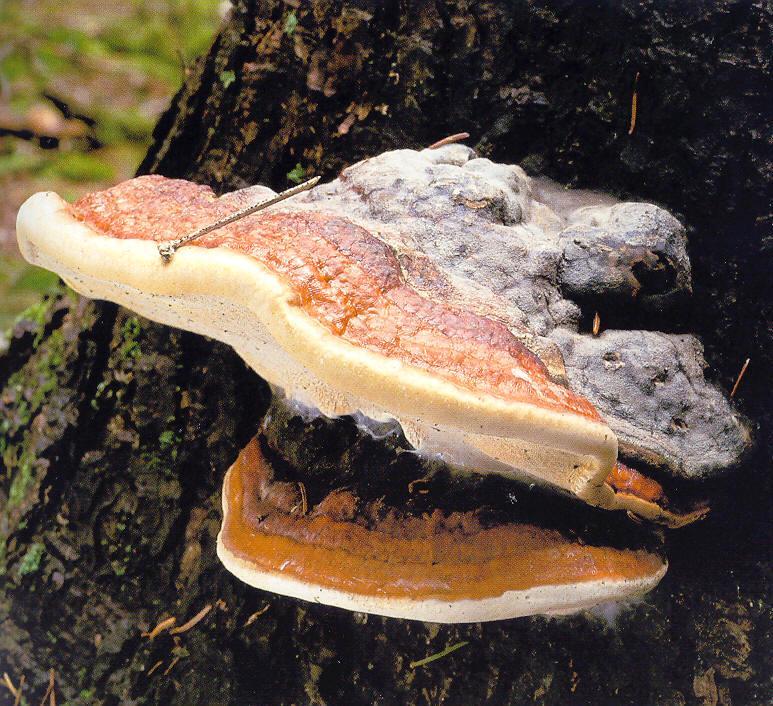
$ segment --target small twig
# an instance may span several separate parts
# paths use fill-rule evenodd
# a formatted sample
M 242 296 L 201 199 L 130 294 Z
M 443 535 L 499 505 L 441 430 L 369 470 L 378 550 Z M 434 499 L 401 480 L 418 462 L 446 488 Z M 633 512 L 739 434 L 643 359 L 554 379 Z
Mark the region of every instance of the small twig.
M 266 606 L 250 615 L 245 623 L 244 622 L 243 628 L 245 628 L 252 624 L 256 619 L 268 611 L 272 604 L 267 604 Z
M 4 672 L 3 677 L 3 682 L 7 689 L 11 692 L 12 696 L 16 697 L 17 693 L 17 688 L 13 684 L 7 672 Z
M 731 399 L 735 396 L 741 381 L 748 367 L 750 362 L 750 358 L 747 358 L 744 363 L 738 375 L 734 385 L 730 394 Z
M 600 329 L 601 321 L 599 313 L 595 311 L 592 327 L 592 332 L 593 336 L 598 336 Z
M 148 677 L 152 675 L 163 663 L 163 660 L 158 660 L 150 669 L 147 674 Z
M 470 137 L 469 133 L 465 132 L 461 132 L 446 137 L 430 145 L 427 149 L 436 149 L 446 145 L 462 141 Z
M 162 675 L 167 676 L 180 659 L 180 657 L 176 655 L 170 663 Z
M 429 483 L 430 479 L 426 476 L 421 478 L 415 479 L 409 482 L 407 489 L 409 494 L 413 494 L 415 485 L 422 483 Z M 428 494 L 430 489 L 426 488 L 420 488 L 418 491 L 419 494 Z
M 205 618 L 212 608 L 212 604 L 208 604 L 188 621 L 181 625 L 170 630 L 170 635 L 176 635 L 188 631 Z
M 15 697 L 14 706 L 19 706 L 21 702 L 23 689 L 26 681 L 26 677 L 22 674 L 19 681 L 19 684 L 17 688 L 17 692 Z
M 47 689 L 40 703 L 40 706 L 45 706 L 47 700 L 50 700 L 49 706 L 56 706 L 55 691 L 54 693 L 55 685 L 55 674 L 52 667 L 49 671 L 49 681 Z
M 631 117 L 629 129 L 628 134 L 632 135 L 634 131 L 636 126 L 637 112 L 638 96 L 637 89 L 640 73 L 637 71 L 635 78 L 633 96 L 632 94 L 631 113 Z
M 146 637 L 152 640 L 162 632 L 174 626 L 176 622 L 176 618 L 173 616 L 159 622 L 151 631 L 142 633 L 141 636 Z
M 275 195 L 265 200 L 236 212 L 216 222 L 203 227 L 183 237 L 170 241 L 163 242 L 158 244 L 158 250 L 164 262 L 168 263 L 178 248 L 187 243 L 206 234 L 287 199 L 297 194 L 310 189 L 318 183 L 321 177 L 315 177 L 309 180 Z
M 442 658 L 470 643 L 467 641 L 461 641 L 450 646 L 439 652 L 417 661 L 410 662 L 408 667 L 412 668 L 423 666 Z

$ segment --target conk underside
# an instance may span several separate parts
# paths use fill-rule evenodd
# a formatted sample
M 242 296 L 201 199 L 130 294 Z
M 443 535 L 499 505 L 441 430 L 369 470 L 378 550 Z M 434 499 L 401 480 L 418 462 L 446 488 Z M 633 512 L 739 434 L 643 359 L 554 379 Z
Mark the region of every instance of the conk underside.
M 477 622 L 542 613 L 563 615 L 607 601 L 639 596 L 656 586 L 668 567 L 655 548 L 658 544 L 641 536 L 611 537 L 614 547 L 597 538 L 585 537 L 534 521 L 507 521 L 492 518 L 486 508 L 421 512 L 398 509 L 381 498 L 371 500 L 359 497 L 355 489 L 331 491 L 305 513 L 299 510 L 303 500 L 297 483 L 275 480 L 275 472 L 262 453 L 259 439 L 253 439 L 226 474 L 223 492 L 224 523 L 218 541 L 218 556 L 229 570 L 248 584 L 280 593 L 353 610 L 435 622 Z
M 666 524 L 679 525 L 703 515 L 703 510 L 675 513 L 658 484 L 617 461 L 617 438 L 591 402 L 558 381 L 554 363 L 546 367 L 528 329 L 481 315 L 478 304 L 464 309 L 463 286 L 448 294 L 448 279 L 376 224 L 339 213 L 320 195 L 303 198 L 221 228 L 179 249 L 168 264 L 160 257 L 157 245 L 217 220 L 257 199 L 260 189 L 249 189 L 216 198 L 207 187 L 150 175 L 83 198 L 71 207 L 53 193 L 36 194 L 20 209 L 17 228 L 20 248 L 29 261 L 59 273 L 69 285 L 86 296 L 117 302 L 153 320 L 216 338 L 231 345 L 280 394 L 330 417 L 353 415 L 368 425 L 394 419 L 417 451 L 468 471 L 541 482 L 603 509 L 623 509 Z M 450 515 L 442 522 L 392 514 L 388 524 L 370 501 L 354 497 L 347 513 L 327 497 L 303 514 L 270 500 L 274 474 L 255 440 L 228 472 L 224 490 L 224 526 L 217 549 L 224 564 L 247 583 L 288 595 L 386 615 L 445 621 L 485 620 L 542 612 L 564 612 L 649 590 L 665 573 L 665 561 L 637 547 L 592 547 L 570 540 L 561 532 L 523 524 L 481 525 L 474 516 Z M 263 503 L 265 512 L 245 511 L 245 507 Z

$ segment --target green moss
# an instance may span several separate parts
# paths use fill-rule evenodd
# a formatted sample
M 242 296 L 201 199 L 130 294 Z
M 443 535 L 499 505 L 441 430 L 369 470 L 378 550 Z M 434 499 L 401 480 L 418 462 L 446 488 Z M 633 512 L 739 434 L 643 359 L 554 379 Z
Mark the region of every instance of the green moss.
M 67 151 L 58 155 L 50 161 L 45 170 L 45 174 L 69 180 L 78 183 L 99 181 L 113 181 L 115 176 L 114 168 L 108 162 L 93 155 L 72 151 Z
M 142 354 L 138 339 L 141 333 L 141 325 L 137 317 L 132 316 L 127 318 L 122 327 L 122 344 L 119 352 L 120 358 L 137 360 Z
M 18 315 L 15 320 L 15 324 L 25 320 L 33 321 L 37 325 L 38 329 L 33 340 L 33 350 L 37 349 L 45 333 L 45 326 L 48 316 L 48 310 L 49 308 L 47 300 L 41 300 L 31 305 Z
M 285 20 L 283 31 L 288 36 L 292 36 L 298 24 L 298 20 L 295 11 L 291 10 L 287 16 Z
M 44 553 L 44 545 L 41 543 L 33 543 L 29 548 L 19 563 L 17 571 L 19 576 L 27 575 L 35 572 L 39 569 L 40 563 Z
M 160 446 L 162 451 L 165 451 L 172 447 L 176 446 L 181 440 L 179 436 L 175 431 L 171 430 L 166 430 L 160 434 L 159 439 Z
M 304 167 L 299 163 L 298 162 L 294 168 L 286 174 L 287 178 L 290 182 L 297 184 L 301 183 L 304 179 L 306 173 Z
M 219 77 L 221 82 L 226 89 L 233 84 L 236 78 L 235 72 L 232 70 L 226 70 L 221 72 Z
M 38 173 L 45 162 L 41 156 L 18 152 L 13 152 L 8 154 L 0 154 L 0 177 L 24 173 Z
M 16 398 L 13 417 L 5 418 L 0 425 L 0 456 L 9 479 L 8 498 L 5 508 L 5 521 L 8 522 L 10 511 L 22 507 L 35 485 L 35 456 L 31 449 L 29 425 L 58 383 L 58 375 L 63 365 L 65 342 L 61 330 L 55 330 L 46 341 L 46 346 L 40 349 L 30 363 L 9 378 L 6 390 L 12 390 Z M 23 434 L 20 442 L 14 438 L 21 430 Z M 17 528 L 11 523 L 7 531 L 13 531 Z M 33 314 L 41 315 L 37 309 Z
M 34 413 L 40 408 L 50 392 L 54 390 L 58 383 L 58 373 L 63 364 L 65 343 L 62 331 L 58 329 L 51 333 L 46 341 L 46 345 L 34 366 L 34 370 L 37 375 L 35 380 L 33 380 L 34 390 L 30 400 L 30 412 Z
M 33 469 L 33 459 L 29 453 L 23 452 L 16 465 L 16 471 L 14 474 L 9 488 L 7 506 L 10 509 L 20 506 L 34 482 Z
M 46 320 L 47 304 L 44 300 L 43 300 L 31 305 L 17 316 L 17 321 L 26 320 L 24 319 L 33 321 L 40 326 L 44 325 Z
M 103 380 L 98 383 L 95 392 L 94 397 L 90 401 L 90 405 L 93 410 L 98 411 L 100 405 L 99 400 L 104 396 L 111 397 L 110 390 L 106 395 L 105 391 L 109 384 L 108 381 Z

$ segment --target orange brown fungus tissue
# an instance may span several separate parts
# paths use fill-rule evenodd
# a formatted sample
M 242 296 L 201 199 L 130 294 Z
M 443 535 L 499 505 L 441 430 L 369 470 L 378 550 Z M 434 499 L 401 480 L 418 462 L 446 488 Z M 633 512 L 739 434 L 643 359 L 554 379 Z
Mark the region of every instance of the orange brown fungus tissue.
M 415 515 L 385 509 L 381 503 L 361 501 L 351 490 L 332 491 L 303 517 L 294 512 L 298 502 L 297 484 L 275 480 L 273 469 L 262 453 L 257 437 L 244 448 L 227 474 L 223 492 L 224 521 L 219 542 L 221 557 L 239 564 L 245 574 L 275 576 L 277 581 L 311 588 L 306 598 L 313 596 L 313 589 L 349 597 L 348 604 L 367 610 L 370 601 L 394 606 L 394 610 L 430 619 L 435 606 L 481 605 L 510 594 L 514 603 L 547 587 L 560 591 L 586 584 L 590 587 L 651 581 L 665 569 L 661 557 L 642 549 L 624 549 L 587 545 L 556 530 L 529 524 L 500 524 L 486 528 L 476 512 L 434 512 Z
M 467 385 L 472 379 L 477 387 L 507 399 L 539 400 L 543 406 L 601 420 L 592 404 L 566 387 L 552 382 L 542 361 L 515 338 L 503 324 L 422 296 L 405 282 L 397 257 L 387 244 L 344 217 L 309 211 L 296 213 L 279 210 L 247 218 L 196 239 L 195 247 L 231 249 L 246 254 L 280 274 L 291 288 L 299 306 L 332 333 L 349 342 Z M 184 181 L 148 175 L 87 196 L 72 204 L 74 217 L 115 239 L 140 238 L 163 242 L 199 228 L 249 204 L 245 193 L 236 192 L 217 198 L 210 188 Z

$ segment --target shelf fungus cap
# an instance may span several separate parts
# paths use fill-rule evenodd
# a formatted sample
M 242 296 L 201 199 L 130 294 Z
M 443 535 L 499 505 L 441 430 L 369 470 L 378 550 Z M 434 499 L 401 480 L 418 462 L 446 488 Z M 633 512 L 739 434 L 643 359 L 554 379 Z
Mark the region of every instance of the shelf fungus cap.
M 20 250 L 30 262 L 57 272 L 71 287 L 89 297 L 113 301 L 154 320 L 227 342 L 278 392 L 328 416 L 355 414 L 374 420 L 396 419 L 415 449 L 476 472 L 529 477 L 561 489 L 593 505 L 611 509 L 627 509 L 654 520 L 677 525 L 684 519 L 665 508 L 664 503 L 617 491 L 609 480 L 617 461 L 617 438 L 592 403 L 558 381 L 561 372 L 547 367 L 527 326 L 508 325 L 480 313 L 473 299 L 452 295 L 449 282 L 409 247 L 385 236 L 391 225 L 357 219 L 313 192 L 210 232 L 176 251 L 170 261 L 161 257 L 157 246 L 220 220 L 273 192 L 258 186 L 217 197 L 208 187 L 158 176 L 142 176 L 84 197 L 70 206 L 54 193 L 37 193 L 21 207 L 16 225 Z
M 567 614 L 608 601 L 635 598 L 654 588 L 666 572 L 667 564 L 657 553 L 641 548 L 591 546 L 558 531 L 531 524 L 504 523 L 486 527 L 473 512 L 443 513 L 439 511 L 410 516 L 386 510 L 378 503 L 361 501 L 349 490 L 334 491 L 304 513 L 297 483 L 275 480 L 274 471 L 262 453 L 257 439 L 253 439 L 226 474 L 223 491 L 223 524 L 218 539 L 217 554 L 227 569 L 247 584 L 276 593 L 356 611 L 431 622 L 479 622 L 538 614 Z

